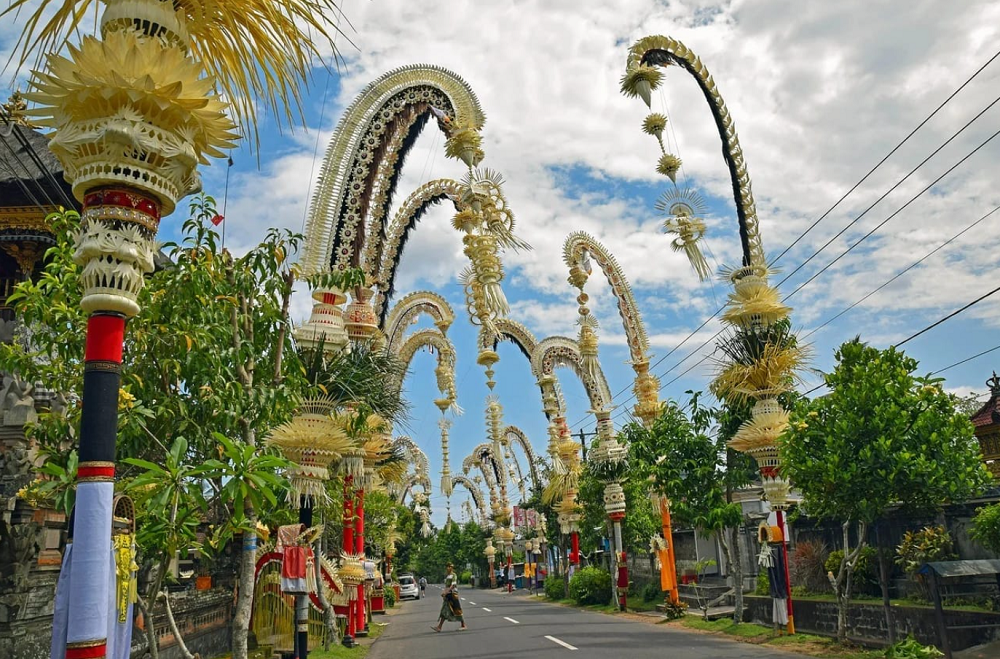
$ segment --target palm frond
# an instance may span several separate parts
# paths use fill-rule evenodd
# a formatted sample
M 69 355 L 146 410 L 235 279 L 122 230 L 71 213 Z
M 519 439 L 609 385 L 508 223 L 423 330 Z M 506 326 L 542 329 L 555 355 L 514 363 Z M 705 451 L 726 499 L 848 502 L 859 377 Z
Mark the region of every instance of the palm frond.
M 238 123 L 250 129 L 254 143 L 258 142 L 256 105 L 267 106 L 277 122 L 284 116 L 290 126 L 296 118 L 292 114 L 303 115 L 299 85 L 307 81 L 315 60 L 322 59 L 322 50 L 328 49 L 339 59 L 334 37 L 340 30 L 332 21 L 339 11 L 336 0 L 172 0 L 177 18 L 189 35 L 185 45 L 203 65 L 233 106 L 233 113 Z M 26 10 L 25 27 L 13 48 L 11 59 L 24 66 L 33 52 L 41 54 L 59 52 L 71 36 L 82 30 L 90 15 L 96 16 L 104 0 L 11 0 L 0 17 Z M 142 2 L 134 2 L 137 15 L 143 15 Z

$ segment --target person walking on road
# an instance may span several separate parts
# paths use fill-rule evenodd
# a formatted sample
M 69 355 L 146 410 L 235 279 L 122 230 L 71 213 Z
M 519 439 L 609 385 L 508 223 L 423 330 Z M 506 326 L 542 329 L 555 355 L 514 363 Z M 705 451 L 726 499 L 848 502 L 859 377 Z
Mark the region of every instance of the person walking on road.
M 457 591 L 458 579 L 454 572 L 453 565 L 449 563 L 446 568 L 446 576 L 444 582 L 444 589 L 442 593 L 443 602 L 440 610 L 439 619 L 437 625 L 430 628 L 439 633 L 445 621 L 457 621 L 461 623 L 460 632 L 467 629 L 464 619 L 459 596 Z
M 419 580 L 420 598 L 426 597 L 426 590 L 427 582 L 426 578 L 422 576 Z

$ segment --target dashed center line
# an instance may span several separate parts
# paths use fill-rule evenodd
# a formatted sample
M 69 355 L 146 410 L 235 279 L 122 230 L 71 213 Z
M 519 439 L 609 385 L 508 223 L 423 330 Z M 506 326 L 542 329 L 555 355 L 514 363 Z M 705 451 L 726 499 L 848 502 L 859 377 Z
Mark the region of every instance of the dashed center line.
M 492 612 L 492 610 L 488 608 L 484 607 L 483 606 L 483 610 L 487 612 Z
M 504 617 L 504 619 L 514 624 L 520 624 L 519 621 L 513 619 L 508 617 Z
M 476 606 L 476 603 L 471 601 L 469 601 L 469 604 L 475 606 Z
M 569 650 L 578 650 L 578 648 L 563 641 L 555 637 L 546 635 L 545 638 Z

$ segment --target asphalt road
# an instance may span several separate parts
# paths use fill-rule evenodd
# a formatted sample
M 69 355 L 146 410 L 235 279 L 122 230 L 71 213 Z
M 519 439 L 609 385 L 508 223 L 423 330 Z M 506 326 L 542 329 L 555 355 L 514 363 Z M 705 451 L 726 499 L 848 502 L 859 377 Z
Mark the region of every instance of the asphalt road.
M 535 659 L 661 659 L 665 657 L 691 659 L 758 659 L 771 658 L 794 659 L 799 655 L 663 625 L 657 625 L 530 600 L 526 597 L 462 587 L 463 608 L 468 630 L 460 633 L 458 623 L 445 623 L 443 631 L 437 634 L 430 627 L 436 623 L 441 602 L 439 586 L 430 585 L 424 600 L 399 602 L 393 615 L 378 618 L 376 622 L 389 622 L 388 627 L 371 649 L 369 659 L 491 659 L 531 657 Z

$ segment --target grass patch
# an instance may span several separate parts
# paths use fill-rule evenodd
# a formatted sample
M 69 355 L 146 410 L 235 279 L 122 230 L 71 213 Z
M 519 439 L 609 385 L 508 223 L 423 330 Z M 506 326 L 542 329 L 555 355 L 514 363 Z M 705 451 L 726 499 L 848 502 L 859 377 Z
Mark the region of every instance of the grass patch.
M 655 600 L 653 601 L 647 602 L 638 597 L 628 599 L 628 610 L 633 611 L 640 612 L 655 611 L 657 605 L 663 603 Z
M 384 631 L 387 625 L 378 623 L 371 623 L 369 627 L 369 634 L 366 641 L 363 637 L 356 648 L 348 649 L 339 644 L 331 645 L 330 651 L 325 651 L 321 649 L 316 649 L 309 652 L 310 659 L 364 659 L 370 650 L 371 642 L 378 638 Z
M 776 636 L 767 643 L 778 646 L 792 646 L 806 644 L 811 644 L 832 646 L 836 644 L 833 639 L 809 634 L 797 633 L 794 635 L 788 635 Z
M 724 618 L 711 621 L 706 621 L 701 618 L 689 616 L 684 618 L 682 624 L 690 628 L 716 632 L 748 639 L 755 639 L 770 635 L 772 630 L 763 626 L 747 623 L 737 625 L 729 618 Z
M 793 635 L 777 634 L 769 627 L 749 623 L 735 624 L 729 619 L 721 619 L 707 622 L 700 618 L 689 616 L 682 619 L 681 624 L 688 628 L 728 635 L 750 643 L 788 648 L 801 654 L 830 659 L 880 659 L 884 656 L 881 650 L 865 650 L 838 645 L 833 639 L 807 634 L 800 633 Z

